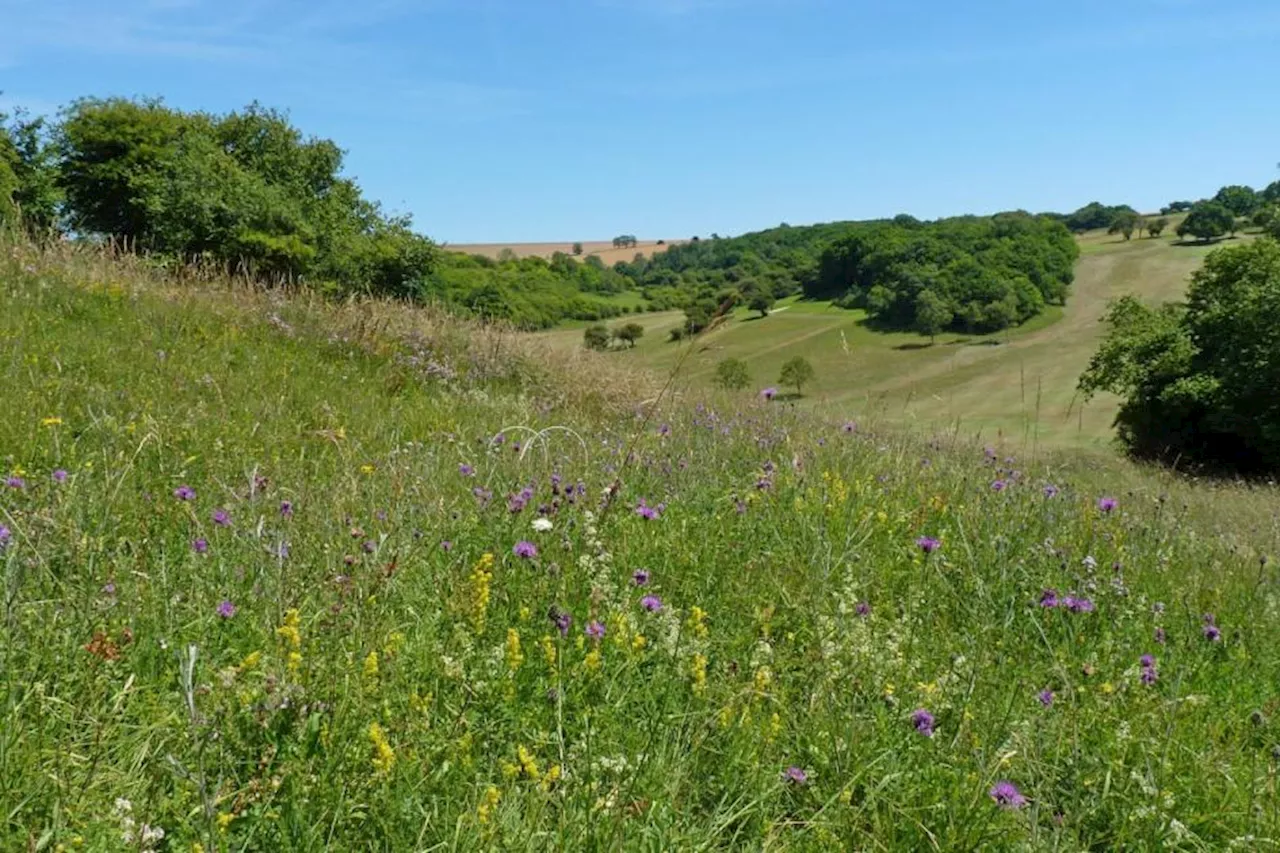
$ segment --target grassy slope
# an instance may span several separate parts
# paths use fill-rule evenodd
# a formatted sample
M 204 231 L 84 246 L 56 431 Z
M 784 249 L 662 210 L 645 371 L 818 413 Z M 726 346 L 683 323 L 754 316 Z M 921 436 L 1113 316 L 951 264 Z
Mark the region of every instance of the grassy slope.
M 0 491 L 4 602 L 0 636 L 0 849 L 120 849 L 128 822 L 164 827 L 168 849 L 834 849 L 1150 849 L 1175 843 L 1208 848 L 1280 834 L 1274 688 L 1280 673 L 1275 572 L 1252 555 L 1275 546 L 1273 493 L 1171 482 L 1139 470 L 1059 460 L 988 461 L 979 448 L 841 431 L 792 408 L 754 403 L 716 413 L 681 403 L 647 424 L 603 406 L 625 381 L 598 358 L 561 362 L 524 344 L 392 305 L 331 307 L 229 289 L 196 291 L 159 284 L 112 263 L 77 264 L 8 247 L 0 254 L 0 372 L 8 414 L 0 423 L 0 455 L 15 480 Z M 996 779 L 1012 779 L 1031 801 L 1022 811 L 1001 811 L 987 794 Z M 1045 587 L 1090 597 L 1095 612 L 1036 606 Z M 536 442 L 517 429 L 503 445 L 489 439 L 512 425 L 555 427 Z M 621 471 L 618 500 L 604 516 L 588 514 Z M 1143 684 L 1139 655 L 1155 654 L 1158 680 Z M 916 707 L 936 718 L 931 738 L 911 723 Z M 665 509 L 651 522 L 632 511 L 641 499 Z M 552 609 L 573 614 L 564 638 L 547 615 Z M 506 496 L 531 488 L 529 507 L 513 512 Z M 555 529 L 537 533 L 530 522 L 543 505 Z M 1204 638 L 1203 613 L 1213 612 L 1223 637 Z M 923 534 L 942 540 L 930 558 L 913 544 Z M 585 487 L 570 502 L 551 474 Z M 539 546 L 532 561 L 511 553 L 520 539 Z M 607 630 L 598 645 L 581 630 L 594 619 Z M 1103 514 L 1094 500 L 1114 493 L 1120 509 Z M 808 774 L 804 785 L 781 780 L 790 765 Z M 653 573 L 643 590 L 629 580 L 640 567 Z M 644 593 L 661 597 L 660 613 L 641 606 Z
M 817 372 L 817 381 L 805 391 L 806 401 L 836 416 L 867 417 L 953 428 L 991 440 L 1001 435 L 1017 440 L 1066 447 L 1102 447 L 1109 443 L 1116 401 L 1102 397 L 1083 405 L 1074 387 L 1103 331 L 1098 321 L 1109 300 L 1131 291 L 1153 300 L 1178 298 L 1208 249 L 1176 245 L 1170 237 L 1129 241 L 1096 233 L 1084 236 L 1076 281 L 1065 309 L 1055 308 L 1012 333 L 981 337 L 942 335 L 932 347 L 924 337 L 909 333 L 882 334 L 866 329 L 862 312 L 843 311 L 825 304 L 786 300 L 769 318 L 755 319 L 745 310 L 737 311 L 733 323 L 700 339 L 680 376 L 694 386 L 708 383 L 719 360 L 733 356 L 747 361 L 757 388 L 774 383 L 782 362 L 798 354 L 810 359 Z M 679 311 L 634 318 L 646 326 L 647 335 L 633 352 L 615 354 L 617 358 L 666 373 L 685 355 L 684 347 L 667 343 L 667 332 L 682 320 Z M 580 345 L 581 331 L 565 328 L 546 335 L 565 347 Z

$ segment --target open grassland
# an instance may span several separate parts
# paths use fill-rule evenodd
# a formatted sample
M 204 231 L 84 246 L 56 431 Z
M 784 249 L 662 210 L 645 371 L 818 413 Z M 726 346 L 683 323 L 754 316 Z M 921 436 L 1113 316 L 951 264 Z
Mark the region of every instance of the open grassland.
M 557 252 L 572 254 L 573 241 L 563 243 L 502 243 L 480 244 L 445 244 L 443 248 L 452 251 L 482 255 L 496 259 L 502 252 L 509 250 L 519 257 L 535 256 L 549 259 Z M 615 248 L 610 241 L 582 241 L 583 254 L 579 257 L 596 256 L 608 267 L 619 261 L 631 262 L 637 254 L 651 255 L 665 251 L 672 241 L 661 243 L 646 240 L 638 242 L 635 247 Z M 680 243 L 685 241 L 677 240 L 673 243 Z
M 0 561 L 4 594 L 0 626 L 0 850 L 794 849 L 798 850 L 1273 849 L 1280 841 L 1280 724 L 1275 685 L 1280 677 L 1280 581 L 1274 565 L 1278 500 L 1272 489 L 1186 483 L 1113 461 L 1062 453 L 1017 458 L 946 436 L 918 441 L 879 427 L 849 400 L 858 428 L 755 399 L 628 406 L 655 394 L 647 379 L 617 372 L 618 359 L 544 348 L 545 341 L 457 323 L 428 311 L 378 302 L 337 306 L 215 282 L 169 282 L 131 264 L 0 243 L 0 370 L 8 415 L 0 421 Z M 1172 249 L 1154 245 L 1098 255 L 1145 271 Z M 825 324 L 823 311 L 796 306 L 744 330 L 786 322 Z M 1126 275 L 1104 265 L 1093 281 Z
M 668 342 L 668 333 L 682 322 L 681 312 L 666 312 L 626 318 L 646 326 L 645 336 L 633 350 L 613 354 L 619 361 L 637 364 L 658 373 L 668 373 L 681 363 L 680 387 L 707 386 L 720 359 L 737 358 L 748 363 L 754 385 L 750 393 L 776 383 L 782 363 L 797 354 L 814 364 L 817 379 L 804 389 L 803 403 L 838 417 L 874 414 L 897 423 L 949 428 L 988 439 L 1007 437 L 1021 443 L 1068 447 L 1103 447 L 1110 442 L 1117 401 L 1103 396 L 1086 403 L 1076 394 L 1076 383 L 1104 332 L 1099 320 L 1110 300 L 1131 291 L 1155 302 L 1181 297 L 1193 272 L 1213 246 L 1179 245 L 1171 237 L 1125 241 L 1096 232 L 1082 237 L 1082 254 L 1066 308 L 1053 307 L 1021 328 L 989 336 L 939 335 L 935 343 L 915 333 L 884 333 L 868 329 L 864 312 L 839 309 L 824 302 L 784 300 L 771 315 L 762 319 L 740 308 L 727 323 L 688 344 Z M 581 345 L 581 330 L 564 328 L 544 335 L 564 347 Z

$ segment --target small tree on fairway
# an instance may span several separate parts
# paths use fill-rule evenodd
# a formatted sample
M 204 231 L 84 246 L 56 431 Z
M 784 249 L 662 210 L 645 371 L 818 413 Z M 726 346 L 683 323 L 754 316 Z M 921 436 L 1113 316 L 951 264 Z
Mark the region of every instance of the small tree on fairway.
M 952 322 L 953 313 L 945 301 L 931 290 L 922 290 L 917 297 L 915 311 L 915 328 L 920 333 L 929 336 L 932 345 L 937 334 L 944 330 Z
M 798 395 L 802 394 L 803 385 L 813 380 L 816 375 L 812 366 L 804 357 L 797 356 L 785 362 L 782 366 L 779 378 L 779 384 L 795 387 Z
M 752 296 L 749 302 L 749 308 L 753 311 L 758 312 L 763 317 L 767 316 L 772 309 L 775 301 L 772 293 L 762 290 L 757 290 Z
M 1151 221 L 1147 225 L 1148 235 L 1153 238 L 1158 238 L 1170 222 L 1166 217 L 1161 217 Z
M 1133 231 L 1139 227 L 1140 217 L 1131 211 L 1122 211 L 1116 215 L 1109 228 L 1107 233 L 1112 234 L 1121 233 L 1126 241 L 1132 238 Z
M 613 338 L 626 344 L 629 348 L 635 346 L 636 341 L 642 337 L 645 331 L 643 326 L 639 323 L 631 322 L 613 330 L 612 334 Z
M 748 386 L 750 379 L 747 366 L 742 360 L 731 358 L 720 361 L 717 365 L 713 383 L 718 387 L 725 390 L 740 390 Z
M 583 251 L 583 246 L 581 242 L 575 242 L 572 246 L 572 251 L 573 255 L 578 256 L 582 255 Z
M 606 326 L 602 324 L 596 324 L 585 328 L 583 337 L 584 343 L 587 349 L 598 351 L 603 351 L 608 349 L 610 340 L 610 333 Z
M 1180 237 L 1190 235 L 1202 241 L 1222 236 L 1234 228 L 1234 216 L 1226 207 L 1215 202 L 1205 202 L 1195 206 L 1184 221 L 1178 226 L 1177 233 Z

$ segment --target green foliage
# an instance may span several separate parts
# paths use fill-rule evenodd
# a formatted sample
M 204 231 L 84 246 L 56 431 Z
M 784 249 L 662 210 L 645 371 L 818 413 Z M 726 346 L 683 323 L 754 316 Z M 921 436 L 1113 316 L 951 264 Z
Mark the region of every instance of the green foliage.
M 1201 202 L 1196 205 L 1177 229 L 1178 237 L 1192 236 L 1202 241 L 1206 241 L 1223 236 L 1235 229 L 1235 216 L 1224 206 L 1215 202 Z
M 1121 438 L 1134 455 L 1199 462 L 1245 470 L 1280 471 L 1280 401 L 1274 392 L 1280 383 L 1280 287 L 1280 243 L 1265 238 L 1251 244 L 1213 252 L 1192 279 L 1185 306 L 1145 307 L 1129 296 L 1117 302 L 1107 315 L 1108 333 L 1079 385 L 1087 395 L 1106 390 L 1125 397 L 1117 421 Z
M 623 248 L 634 247 L 638 245 L 638 238 L 633 235 L 621 235 L 613 238 L 612 245 L 616 248 Z
M 61 195 L 57 186 L 56 164 L 44 120 L 40 118 L 30 119 L 20 112 L 11 119 L 0 112 L 0 225 L 17 220 L 20 213 L 25 228 L 33 235 L 47 235 L 55 232 L 58 226 Z
M 584 346 L 588 349 L 596 351 L 603 351 L 608 349 L 611 337 L 608 328 L 602 324 L 597 324 L 586 327 L 583 334 Z
M 579 256 L 583 254 L 583 244 L 580 242 L 576 242 L 572 244 L 572 252 L 574 256 Z
M 910 225 L 887 222 L 865 223 L 832 242 L 823 252 L 815 278 L 805 291 L 810 297 L 839 299 L 841 304 L 865 308 L 880 327 L 906 329 L 915 327 L 918 294 L 928 289 L 943 301 L 953 317 L 952 324 L 973 332 L 997 331 L 1037 315 L 1047 303 L 1063 303 L 1079 248 L 1065 227 L 1051 218 L 1015 213 L 986 218 L 964 217 Z
M 1107 206 L 1095 201 L 1090 203 L 1070 214 L 1057 216 L 1072 232 L 1081 233 L 1090 230 L 1110 228 L 1120 216 L 1138 216 L 1137 211 L 1127 205 Z
M 1194 207 L 1194 203 L 1190 201 L 1176 201 L 1167 205 L 1161 209 L 1161 214 L 1166 215 L 1180 213 L 1189 211 Z
M 617 340 L 623 343 L 628 347 L 634 347 L 637 341 L 643 337 L 645 331 L 644 326 L 638 323 L 632 322 L 623 325 L 612 330 L 612 337 Z
M 1252 188 L 1242 185 L 1223 186 L 1214 196 L 1213 201 L 1221 205 L 1231 212 L 1234 217 L 1250 217 L 1257 209 L 1261 201 L 1258 195 Z
M 746 388 L 750 382 L 749 370 L 746 363 L 740 359 L 729 358 L 721 360 L 717 364 L 713 381 L 716 386 L 724 390 L 734 391 Z
M 1131 239 L 1133 232 L 1141 227 L 1144 222 L 1138 214 L 1131 210 L 1123 210 L 1116 214 L 1107 230 L 1107 234 L 1122 234 L 1125 240 Z
M 802 356 L 795 356 L 784 363 L 781 368 L 779 378 L 779 384 L 796 388 L 797 394 L 802 394 L 803 385 L 807 384 L 815 378 L 815 372 L 810 362 Z
M 945 300 L 940 297 L 931 290 L 923 290 L 917 295 L 914 323 L 915 330 L 922 334 L 929 336 L 931 341 L 952 322 L 953 315 Z
M 1155 238 L 1160 236 L 1169 224 L 1169 220 L 1163 216 L 1147 222 L 1147 230 L 1150 237 Z

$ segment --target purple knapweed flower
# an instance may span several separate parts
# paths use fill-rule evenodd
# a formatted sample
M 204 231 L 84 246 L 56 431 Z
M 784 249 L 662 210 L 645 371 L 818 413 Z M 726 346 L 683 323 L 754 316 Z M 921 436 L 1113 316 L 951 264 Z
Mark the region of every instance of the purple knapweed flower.
M 1140 679 L 1143 684 L 1149 686 L 1155 683 L 1158 679 L 1158 675 L 1155 658 L 1149 654 L 1145 654 L 1140 657 L 1141 674 Z
M 927 536 L 922 536 L 916 540 L 916 545 L 927 555 L 937 551 L 941 546 L 941 542 L 935 538 Z
M 567 636 L 573 621 L 571 614 L 554 607 L 552 607 L 548 613 L 549 619 L 554 623 L 562 637 Z
M 846 421 L 842 428 L 843 433 L 847 434 L 851 434 L 855 433 L 857 428 L 855 422 L 851 421 Z
M 474 476 L 474 467 L 465 463 L 461 463 L 458 469 L 461 476 L 468 477 Z
M 1218 642 L 1221 638 L 1221 631 L 1215 624 L 1209 623 L 1203 627 L 1202 632 L 1204 638 L 1210 642 Z
M 657 507 L 652 507 L 648 505 L 645 499 L 641 499 L 635 508 L 635 514 L 647 520 L 653 520 L 659 518 L 661 513 L 661 505 Z
M 229 513 L 223 509 L 217 509 L 212 514 L 212 519 L 215 524 L 224 527 L 230 526 L 231 520 Z
M 994 481 L 991 485 L 992 490 L 996 492 L 1001 492 L 1005 490 L 1008 485 L 1006 481 L 998 479 Z
M 535 544 L 526 540 L 522 540 L 513 545 L 513 553 L 518 557 L 526 559 L 531 559 L 537 556 L 538 550 Z
M 280 515 L 284 518 L 292 518 L 294 510 L 293 503 L 288 500 L 282 500 L 280 504 L 279 511 Z
M 449 552 L 453 550 L 453 542 L 449 540 L 442 540 L 440 543 L 440 547 L 442 551 Z
M 643 608 L 650 612 L 658 612 L 662 610 L 663 604 L 660 598 L 654 595 L 646 595 L 641 599 L 640 603 Z
M 998 781 L 990 790 L 989 794 L 996 804 L 1002 808 L 1011 810 L 1023 808 L 1027 804 L 1027 800 L 1014 784 L 1008 781 Z
M 196 492 L 189 486 L 184 484 L 179 486 L 173 491 L 173 495 L 176 499 L 184 501 L 191 501 L 196 499 Z
M 11 530 L 6 526 L 0 523 L 0 548 L 3 548 L 9 541 L 12 535 Z
M 926 737 L 932 737 L 934 733 L 935 718 L 930 712 L 923 708 L 919 708 L 912 712 L 911 717 L 912 724 L 918 733 Z
M 1156 627 L 1154 634 L 1154 638 L 1157 643 L 1161 645 L 1165 644 L 1167 639 L 1165 629 L 1162 627 Z
M 115 596 L 116 592 L 116 585 L 111 580 L 108 583 L 104 584 L 101 590 L 102 594 L 109 596 Z
M 1155 665 L 1155 660 L 1153 656 L 1149 654 L 1145 654 L 1140 657 L 1140 666 L 1145 667 L 1151 667 Z
M 208 542 L 203 538 L 197 538 L 192 543 L 192 549 L 199 554 L 205 554 L 208 550 Z
M 237 607 L 232 601 L 225 599 L 218 604 L 216 611 L 217 615 L 223 619 L 229 619 L 233 617 L 237 611 Z
M 1046 484 L 1043 489 L 1043 493 L 1045 497 L 1051 499 L 1057 496 L 1060 491 L 1058 487 L 1052 484 Z
M 1045 589 L 1042 592 L 1039 602 L 1039 606 L 1043 608 L 1057 608 L 1061 603 L 1056 590 L 1052 589 Z
M 773 387 L 768 387 L 760 391 L 759 396 L 768 401 L 773 399 L 777 394 L 777 389 Z
M 22 477 L 14 475 L 7 478 L 5 482 L 8 487 L 14 489 L 19 490 L 24 489 L 26 484 L 25 481 Z
M 58 469 L 53 471 L 51 476 L 54 482 L 59 483 L 63 483 L 68 479 L 69 473 L 64 469 Z
M 1110 513 L 1116 509 L 1118 505 L 1118 501 L 1114 498 L 1110 497 L 1100 497 L 1097 502 L 1097 506 L 1100 511 L 1104 513 Z
M 806 772 L 798 766 L 791 766 L 782 771 L 782 778 L 784 782 L 800 786 L 807 784 L 808 780 Z
M 597 620 L 593 620 L 585 627 L 584 631 L 587 636 L 595 640 L 599 640 L 604 638 L 606 633 L 606 629 L 604 624 Z
M 647 569 L 637 569 L 632 576 L 632 581 L 635 586 L 645 586 L 650 582 L 651 574 Z
M 871 611 L 871 607 L 869 603 L 865 601 L 860 601 L 855 606 L 855 614 L 860 617 L 868 617 Z
M 1055 698 L 1055 695 L 1051 689 L 1045 688 L 1037 694 L 1037 699 L 1043 707 L 1047 708 L 1052 706 Z
M 1063 604 L 1070 612 L 1077 613 L 1092 612 L 1096 609 L 1094 603 L 1091 599 L 1069 595 L 1064 600 Z

